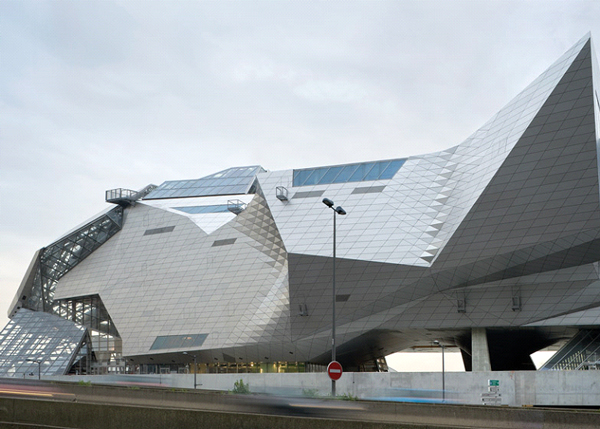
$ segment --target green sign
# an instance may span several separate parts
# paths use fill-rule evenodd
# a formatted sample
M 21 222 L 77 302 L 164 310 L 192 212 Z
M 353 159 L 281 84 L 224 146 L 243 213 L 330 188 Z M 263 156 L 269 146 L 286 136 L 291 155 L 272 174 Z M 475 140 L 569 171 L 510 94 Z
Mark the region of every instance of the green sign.
M 488 385 L 491 386 L 499 386 L 499 380 L 488 380 Z

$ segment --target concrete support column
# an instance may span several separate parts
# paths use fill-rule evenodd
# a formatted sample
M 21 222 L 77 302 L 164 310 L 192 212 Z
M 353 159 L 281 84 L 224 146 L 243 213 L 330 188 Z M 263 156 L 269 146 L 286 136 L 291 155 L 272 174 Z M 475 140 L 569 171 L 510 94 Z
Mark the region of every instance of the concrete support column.
M 486 328 L 472 328 L 472 372 L 481 371 L 491 371 L 491 366 L 487 339 Z

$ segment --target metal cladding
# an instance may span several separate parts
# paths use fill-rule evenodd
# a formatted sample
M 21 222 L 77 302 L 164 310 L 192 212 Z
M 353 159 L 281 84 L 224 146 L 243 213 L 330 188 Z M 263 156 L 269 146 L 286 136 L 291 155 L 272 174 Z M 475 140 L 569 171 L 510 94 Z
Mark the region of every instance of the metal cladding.
M 122 228 L 56 281 L 53 300 L 64 301 L 78 297 L 99 296 L 122 340 L 122 354 L 143 361 L 193 351 L 200 361 L 242 362 L 289 361 L 328 363 L 331 344 L 332 218 L 322 198 L 329 198 L 348 212 L 337 220 L 337 327 L 338 361 L 351 367 L 411 346 L 429 344 L 438 338 L 469 351 L 468 338 L 472 328 L 487 328 L 493 367 L 521 368 L 510 356 L 498 357 L 494 366 L 494 344 L 514 343 L 532 352 L 576 331 L 579 326 L 600 326 L 600 234 L 599 151 L 600 104 L 597 67 L 590 39 L 587 35 L 462 144 L 438 153 L 399 159 L 306 169 L 268 172 L 257 166 L 230 169 L 198 180 L 165 182 L 134 205 L 124 208 Z

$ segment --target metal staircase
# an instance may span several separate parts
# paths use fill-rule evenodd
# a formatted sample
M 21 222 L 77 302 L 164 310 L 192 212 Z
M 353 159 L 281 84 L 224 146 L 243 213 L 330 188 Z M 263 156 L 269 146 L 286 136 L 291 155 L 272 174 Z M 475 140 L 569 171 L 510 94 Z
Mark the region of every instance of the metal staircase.
M 550 359 L 539 370 L 593 370 L 600 369 L 600 330 L 582 329 Z

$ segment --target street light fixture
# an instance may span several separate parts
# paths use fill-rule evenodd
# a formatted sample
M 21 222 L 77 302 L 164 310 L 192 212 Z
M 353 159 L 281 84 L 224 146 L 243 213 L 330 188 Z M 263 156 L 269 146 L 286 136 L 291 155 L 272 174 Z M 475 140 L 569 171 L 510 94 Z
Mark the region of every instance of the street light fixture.
M 439 340 L 435 340 L 432 342 L 436 345 L 440 346 L 442 349 L 442 402 L 446 403 L 445 402 L 445 370 L 444 351 L 445 347 Z
M 38 364 L 38 380 L 41 380 L 41 365 L 42 361 L 38 359 L 27 358 L 26 360 L 30 362 L 33 362 Z
M 335 340 L 336 328 L 336 215 L 347 215 L 346 211 L 340 206 L 334 209 L 334 202 L 328 198 L 324 198 L 322 201 L 325 205 L 333 210 L 333 264 L 332 297 L 332 362 L 336 362 L 336 345 Z M 336 397 L 336 385 L 335 380 L 332 379 L 332 397 Z
M 198 388 L 197 387 L 197 357 L 196 355 L 192 355 L 187 352 L 183 352 L 184 355 L 188 355 L 192 357 L 194 361 L 194 389 Z

